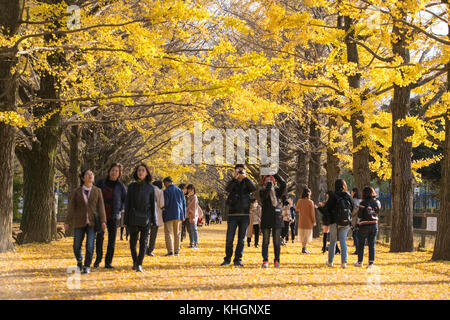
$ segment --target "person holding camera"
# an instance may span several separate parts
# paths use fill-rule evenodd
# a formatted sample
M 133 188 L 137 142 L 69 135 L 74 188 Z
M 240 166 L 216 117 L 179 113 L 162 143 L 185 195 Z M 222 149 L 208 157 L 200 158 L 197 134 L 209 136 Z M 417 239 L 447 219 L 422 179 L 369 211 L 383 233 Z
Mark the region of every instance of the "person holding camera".
M 226 238 L 226 255 L 221 266 L 230 265 L 233 254 L 233 245 L 236 229 L 238 229 L 238 236 L 237 243 L 234 255 L 234 266 L 243 266 L 242 260 L 245 238 L 249 223 L 250 199 L 250 194 L 256 190 L 256 186 L 246 175 L 246 170 L 245 165 L 241 164 L 236 165 L 233 179 L 229 181 L 225 189 L 229 194 L 227 201 L 228 209 L 227 229 Z
M 270 240 L 270 234 L 272 234 L 274 249 L 274 267 L 278 268 L 280 261 L 280 251 L 281 231 L 284 225 L 281 209 L 282 205 L 281 198 L 286 189 L 286 182 L 278 174 L 272 175 L 263 176 L 262 182 L 263 186 L 259 191 L 262 204 L 262 211 L 261 226 L 263 237 L 262 251 L 263 263 L 262 268 L 268 268 L 268 248 Z

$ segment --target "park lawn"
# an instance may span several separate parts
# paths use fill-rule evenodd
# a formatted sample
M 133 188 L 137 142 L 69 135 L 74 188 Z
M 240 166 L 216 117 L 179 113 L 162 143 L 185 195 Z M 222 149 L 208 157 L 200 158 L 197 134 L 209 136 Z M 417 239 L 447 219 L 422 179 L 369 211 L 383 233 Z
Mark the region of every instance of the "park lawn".
M 179 257 L 165 257 L 164 232 L 160 227 L 154 257 L 145 257 L 143 274 L 131 270 L 131 259 L 127 241 L 117 241 L 113 264 L 116 268 L 112 271 L 101 266 L 87 275 L 81 274 L 78 288 L 72 274 L 67 274 L 67 268 L 76 265 L 72 249 L 72 238 L 67 238 L 48 244 L 30 244 L 16 247 L 16 253 L 0 253 L 0 299 L 253 299 L 446 299 L 450 299 L 450 264 L 446 262 L 431 262 L 431 252 L 389 253 L 386 246 L 377 243 L 376 268 L 369 272 L 365 267 L 357 268 L 351 265 L 357 257 L 349 254 L 348 269 L 340 269 L 340 255 L 336 256 L 334 269 L 324 266 L 326 255 L 321 253 L 321 239 L 315 239 L 309 249 L 311 254 L 301 254 L 300 243 L 289 243 L 281 249 L 281 268 L 273 268 L 273 248 L 271 243 L 269 250 L 269 269 L 261 269 L 261 248 L 245 247 L 243 263 L 245 267 L 220 267 L 224 254 L 226 223 L 199 228 L 200 250 L 183 248 Z M 354 252 L 353 241 L 349 239 L 349 253 Z M 188 241 L 184 240 L 183 247 L 188 246 Z

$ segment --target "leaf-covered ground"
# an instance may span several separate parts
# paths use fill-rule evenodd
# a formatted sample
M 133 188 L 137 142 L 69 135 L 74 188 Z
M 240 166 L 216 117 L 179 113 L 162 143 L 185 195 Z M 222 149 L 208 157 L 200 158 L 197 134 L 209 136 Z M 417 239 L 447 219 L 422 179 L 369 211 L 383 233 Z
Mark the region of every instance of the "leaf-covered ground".
M 158 235 L 155 257 L 145 257 L 143 274 L 132 271 L 128 242 L 118 240 L 113 264 L 116 268 L 112 271 L 101 266 L 87 275 L 67 274 L 67 268 L 76 265 L 72 249 L 72 237 L 48 244 L 33 244 L 18 246 L 15 253 L 0 253 L 0 299 L 7 299 L 450 299 L 450 264 L 446 262 L 430 262 L 431 252 L 389 253 L 387 247 L 377 244 L 376 267 L 369 272 L 365 267 L 357 268 L 351 265 L 357 257 L 350 254 L 348 269 L 340 269 L 340 255 L 336 255 L 335 268 L 329 268 L 324 265 L 327 256 L 321 253 L 321 240 L 316 239 L 310 248 L 311 254 L 301 254 L 300 243 L 290 243 L 281 248 L 281 268 L 273 268 L 273 248 L 271 243 L 269 254 L 270 264 L 268 269 L 261 269 L 261 247 L 244 247 L 244 267 L 220 267 L 224 254 L 226 221 L 220 225 L 213 225 L 199 228 L 200 250 L 183 248 L 179 257 L 165 257 L 164 233 L 162 227 Z M 349 239 L 349 252 L 353 252 L 352 240 Z M 183 247 L 189 244 L 184 240 Z

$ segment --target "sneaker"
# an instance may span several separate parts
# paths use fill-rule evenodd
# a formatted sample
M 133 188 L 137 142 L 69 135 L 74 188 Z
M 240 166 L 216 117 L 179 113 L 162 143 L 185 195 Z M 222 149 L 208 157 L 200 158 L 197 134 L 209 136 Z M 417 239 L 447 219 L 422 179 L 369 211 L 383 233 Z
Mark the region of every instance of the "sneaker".
M 229 266 L 230 264 L 230 262 L 226 261 L 225 261 L 219 266 Z
M 346 269 L 347 268 L 347 264 L 346 263 L 342 263 L 341 266 L 341 268 Z
M 106 263 L 105 268 L 110 269 L 114 269 L 114 268 L 111 264 L 107 264 Z
M 332 267 L 333 267 L 333 263 L 329 263 L 327 260 L 325 264 L 327 265 L 325 266 Z
M 82 273 L 87 274 L 91 273 L 90 272 L 90 267 L 83 267 L 83 269 Z
M 306 254 L 311 253 L 305 248 L 304 248 L 301 250 L 303 251 L 301 252 Z
M 241 261 L 236 261 L 235 263 L 234 261 L 234 266 L 243 267 L 244 266 Z
M 362 263 L 358 262 L 356 262 L 352 264 L 354 265 L 352 266 L 358 267 L 362 267 Z
M 373 264 L 369 264 L 367 267 L 367 269 L 373 269 L 374 267 L 374 265 Z
M 95 262 L 93 266 L 93 268 L 98 268 L 100 263 L 99 262 Z
M 165 255 L 166 256 L 173 256 L 174 255 L 173 252 L 170 252 Z
M 278 261 L 274 261 L 274 266 L 275 268 L 279 268 L 280 266 L 279 267 L 279 262 Z
M 175 252 L 174 254 L 175 256 L 179 256 L 179 252 Z
M 144 272 L 142 266 L 140 265 L 138 265 L 136 269 L 137 272 L 143 273 Z
M 268 261 L 263 261 L 262 267 L 264 268 L 268 268 Z
M 258 248 L 260 246 L 257 244 L 256 243 L 255 248 Z
M 77 263 L 77 267 L 80 272 L 82 271 L 83 267 L 82 263 L 80 262 L 81 263 Z

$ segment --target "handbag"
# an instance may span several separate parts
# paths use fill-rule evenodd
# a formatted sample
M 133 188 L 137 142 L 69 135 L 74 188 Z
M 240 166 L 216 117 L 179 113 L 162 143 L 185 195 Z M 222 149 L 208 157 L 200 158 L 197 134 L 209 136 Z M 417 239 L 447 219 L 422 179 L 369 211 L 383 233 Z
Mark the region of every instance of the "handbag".
M 146 226 L 149 222 L 149 217 L 147 213 L 145 211 L 137 210 L 134 207 L 133 210 L 133 219 L 134 225 L 139 226 Z
M 89 208 L 93 211 L 94 215 L 94 221 L 95 225 L 94 226 L 94 230 L 96 233 L 103 232 L 102 225 L 100 218 L 97 213 L 88 203 Z

